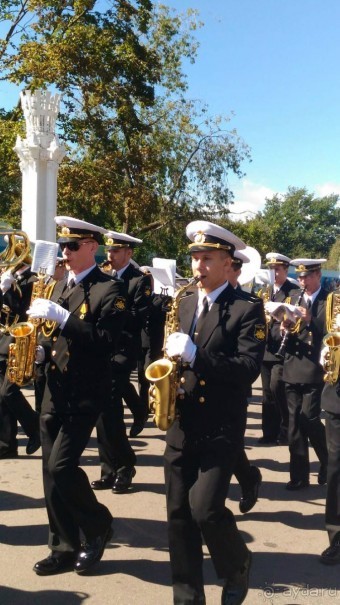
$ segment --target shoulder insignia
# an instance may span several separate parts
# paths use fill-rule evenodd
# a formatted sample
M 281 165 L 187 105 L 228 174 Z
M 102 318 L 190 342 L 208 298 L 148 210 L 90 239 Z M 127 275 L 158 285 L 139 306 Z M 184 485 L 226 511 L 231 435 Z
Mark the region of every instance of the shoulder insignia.
M 235 293 L 235 296 L 242 300 L 252 303 L 257 303 L 263 300 L 258 296 L 254 294 L 246 292 L 241 290 Z
M 119 296 L 115 298 L 114 303 L 114 308 L 119 311 L 122 311 L 126 309 L 126 299 L 123 297 Z
M 150 286 L 146 286 L 144 291 L 146 296 L 151 296 L 151 288 Z
M 263 324 L 256 324 L 254 327 L 254 338 L 259 341 L 261 341 L 265 340 L 266 336 L 266 326 Z

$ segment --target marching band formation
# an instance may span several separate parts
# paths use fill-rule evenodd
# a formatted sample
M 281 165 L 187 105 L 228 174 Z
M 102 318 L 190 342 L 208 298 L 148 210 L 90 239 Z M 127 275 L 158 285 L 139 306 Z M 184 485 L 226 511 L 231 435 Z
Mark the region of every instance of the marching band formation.
M 112 513 L 96 499 L 95 490 L 111 489 L 113 493 L 127 493 L 136 473 L 137 457 L 128 439 L 124 419 L 124 401 L 133 415 L 130 437 L 140 435 L 151 410 L 158 428 L 167 432 L 164 459 L 169 548 L 174 605 L 206 604 L 203 574 L 203 543 L 207 545 L 217 577 L 224 581 L 220 605 L 239 605 L 246 599 L 252 558 L 226 502 L 233 473 L 241 486 L 240 512 L 247 513 L 256 503 L 262 479 L 260 469 L 250 463 L 243 447 L 251 385 L 261 374 L 263 393 L 261 444 L 287 444 L 290 456 L 290 478 L 286 490 L 306 490 L 309 486 L 309 443 L 319 459 L 318 484 L 327 486 L 325 522 L 330 545 L 320 556 L 321 564 L 340 564 L 340 288 L 328 294 L 321 285 L 323 259 L 291 258 L 277 252 L 266 254 L 267 269 L 261 290 L 256 294 L 244 288 L 246 269 L 259 254 L 226 229 L 205 220 L 192 221 L 186 229 L 193 278 L 169 296 L 166 290 L 156 293 L 152 272 L 137 267 L 132 254 L 142 240 L 69 217 L 59 216 L 55 218 L 62 257 L 53 257 L 53 262 L 34 271 L 29 243 L 24 232 L 4 232 L 8 244 L 0 256 L 0 299 L 1 303 L 0 350 L 0 458 L 16 458 L 18 422 L 28 437 L 27 455 L 42 449 L 44 493 L 49 527 L 49 555 L 32 567 L 38 576 L 70 571 L 85 575 L 99 562 L 112 535 Z M 91 485 L 79 461 L 94 428 L 96 429 L 101 474 Z M 36 407 L 33 411 L 20 389 L 34 380 Z M 95 262 L 99 244 L 106 243 L 107 261 L 100 266 Z M 131 371 L 138 369 L 138 391 L 131 380 Z M 288 279 L 288 267 L 294 267 L 297 280 Z M 323 408 L 326 424 L 319 419 Z

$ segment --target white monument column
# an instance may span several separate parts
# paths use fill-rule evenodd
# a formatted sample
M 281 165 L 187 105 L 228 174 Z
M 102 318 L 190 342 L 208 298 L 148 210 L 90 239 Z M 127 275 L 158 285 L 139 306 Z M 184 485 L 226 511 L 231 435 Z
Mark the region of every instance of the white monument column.
M 37 91 L 33 93 L 27 91 L 21 94 L 21 103 L 26 123 L 26 138 L 22 140 L 19 135 L 14 149 L 19 157 L 22 176 L 22 230 L 26 232 L 31 241 L 42 240 L 55 241 L 56 231 L 54 217 L 57 213 L 57 178 L 59 166 L 65 154 L 65 148 L 59 141 L 55 128 L 56 119 L 59 113 L 60 95 L 56 94 L 53 97 L 49 91 Z

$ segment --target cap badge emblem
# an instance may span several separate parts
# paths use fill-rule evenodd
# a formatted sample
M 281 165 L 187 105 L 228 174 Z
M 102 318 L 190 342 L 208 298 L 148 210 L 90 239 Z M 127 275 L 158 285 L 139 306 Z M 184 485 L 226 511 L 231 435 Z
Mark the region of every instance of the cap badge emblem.
M 205 237 L 204 233 L 200 231 L 196 233 L 194 238 L 194 242 L 199 244 L 204 243 L 206 238 Z
M 66 236 L 70 234 L 70 229 L 68 227 L 64 226 L 63 226 L 61 230 L 61 234 L 62 236 Z

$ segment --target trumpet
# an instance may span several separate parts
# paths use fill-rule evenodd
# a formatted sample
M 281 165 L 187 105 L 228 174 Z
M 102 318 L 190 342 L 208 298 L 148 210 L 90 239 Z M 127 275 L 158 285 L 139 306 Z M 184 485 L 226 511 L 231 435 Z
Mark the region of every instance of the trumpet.
M 285 358 L 286 351 L 289 338 L 290 334 L 291 334 L 298 331 L 300 324 L 300 319 L 298 319 L 296 323 L 293 327 L 294 328 L 289 328 L 285 329 L 281 342 L 280 346 L 278 350 L 275 354 L 275 357 L 282 360 Z M 295 305 L 296 307 L 300 306 L 303 296 L 305 292 L 306 288 L 305 288 L 301 290 L 299 297 Z

